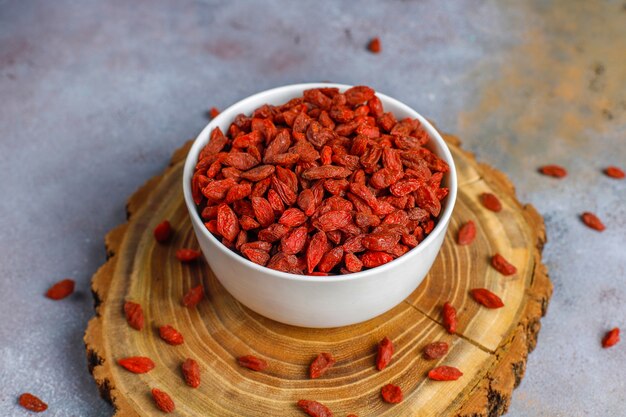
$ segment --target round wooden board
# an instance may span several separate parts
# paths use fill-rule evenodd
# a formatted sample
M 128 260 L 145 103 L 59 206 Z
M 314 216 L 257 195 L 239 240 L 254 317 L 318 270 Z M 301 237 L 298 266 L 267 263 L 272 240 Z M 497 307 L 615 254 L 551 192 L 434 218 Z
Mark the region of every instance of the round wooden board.
M 512 391 L 523 377 L 527 355 L 534 347 L 542 318 L 553 290 L 540 256 L 545 237 L 543 220 L 531 205 L 522 206 L 515 198 L 514 188 L 502 173 L 476 162 L 470 154 L 462 150 L 456 137 L 444 135 L 455 157 L 459 178 L 458 200 L 442 250 L 427 278 L 407 299 L 384 315 L 357 325 L 332 329 L 305 329 L 281 324 L 260 316 L 238 303 L 217 281 L 206 263 L 182 264 L 173 256 L 178 247 L 198 248 L 182 197 L 182 167 L 189 143 L 175 153 L 167 171 L 149 181 L 130 198 L 128 205 L 128 222 L 111 231 L 106 238 L 108 260 L 93 277 L 92 288 L 96 303 L 96 316 L 90 321 L 85 338 L 89 366 L 103 397 L 114 404 L 117 417 L 162 415 L 150 398 L 150 389 L 156 387 L 169 393 L 176 403 L 175 416 L 303 416 L 295 403 L 300 399 L 318 400 L 340 417 L 353 413 L 359 416 L 498 416 L 507 411 Z M 308 364 L 320 351 L 332 352 L 338 362 L 324 377 L 315 380 L 307 379 Z M 501 296 L 506 307 L 496 310 L 484 309 L 469 297 L 468 289 L 485 286 Z M 148 356 L 156 362 L 156 368 L 147 374 L 135 375 L 116 365 L 116 359 L 129 356 Z M 127 299 L 142 303 L 147 322 L 142 332 L 131 329 L 125 322 L 122 306 Z M 385 335 L 392 339 L 396 350 L 391 364 L 381 373 L 374 368 L 376 345 Z M 198 360 L 202 369 L 202 383 L 198 389 L 188 388 L 181 377 L 180 364 L 188 357 Z M 426 376 L 429 369 L 442 364 L 458 367 L 465 375 L 456 382 L 431 382 Z M 459 320 L 458 335 L 448 335 L 441 325 L 440 308 L 448 300 L 457 308 Z M 437 361 L 424 361 L 421 352 L 425 345 L 438 339 L 450 343 L 449 355 Z M 458 246 L 454 240 L 460 225 L 470 219 L 477 224 L 478 235 L 472 246 Z M 505 277 L 489 266 L 489 257 L 498 251 L 519 269 L 516 275 Z M 157 326 L 170 324 L 182 332 L 186 342 L 178 347 L 165 344 L 158 336 Z M 194 309 L 185 308 L 179 303 L 184 292 L 202 282 L 207 297 Z M 237 365 L 236 357 L 249 353 L 266 359 L 270 366 L 265 372 L 254 372 Z M 177 233 L 167 245 L 156 244 L 151 231 L 164 219 L 169 219 Z M 403 388 L 404 402 L 394 405 L 383 403 L 379 389 L 389 382 Z M 499 195 L 504 207 L 500 213 L 489 212 L 479 203 L 478 196 L 487 190 Z

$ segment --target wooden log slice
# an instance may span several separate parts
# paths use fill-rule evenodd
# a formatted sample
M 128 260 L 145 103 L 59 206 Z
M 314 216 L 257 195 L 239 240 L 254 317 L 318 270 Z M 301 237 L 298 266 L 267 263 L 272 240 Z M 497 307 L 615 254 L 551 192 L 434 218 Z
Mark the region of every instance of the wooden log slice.
M 527 355 L 535 346 L 541 318 L 545 313 L 552 288 L 540 255 L 545 236 L 543 220 L 531 205 L 522 205 L 515 199 L 514 188 L 502 173 L 475 161 L 472 155 L 462 150 L 456 137 L 445 136 L 457 164 L 459 183 L 458 200 L 442 250 L 424 283 L 401 304 L 379 317 L 357 325 L 332 329 L 305 329 L 282 324 L 260 316 L 238 303 L 218 282 L 205 261 L 182 265 L 174 256 L 180 247 L 198 248 L 182 197 L 182 167 L 189 143 L 175 153 L 165 173 L 150 180 L 131 197 L 128 204 L 128 222 L 111 231 L 106 237 L 108 261 L 94 274 L 92 288 L 96 303 L 96 315 L 89 323 L 85 336 L 89 366 L 103 397 L 113 403 L 117 417 L 162 415 L 150 397 L 150 389 L 158 388 L 169 393 L 176 403 L 175 416 L 305 416 L 295 405 L 299 399 L 317 400 L 332 409 L 335 416 L 344 417 L 351 413 L 361 416 L 498 416 L 507 411 L 512 391 L 523 377 Z M 323 377 L 312 381 L 307 375 L 309 363 L 319 352 L 332 352 L 338 363 Z M 494 311 L 481 307 L 468 295 L 468 289 L 486 287 L 502 297 L 506 307 Z M 157 366 L 147 374 L 135 375 L 118 366 L 116 360 L 128 356 L 149 356 Z M 122 310 L 126 299 L 142 304 L 147 322 L 142 332 L 128 327 Z M 395 343 L 393 362 L 381 373 L 375 369 L 376 344 L 386 335 Z M 202 383 L 196 390 L 185 385 L 179 366 L 186 358 L 194 358 L 202 369 Z M 443 364 L 457 367 L 465 374 L 456 382 L 438 382 L 427 379 L 428 370 Z M 457 335 L 447 334 L 441 323 L 441 305 L 448 300 L 458 309 L 459 325 Z M 475 242 L 467 247 L 454 243 L 459 226 L 468 220 L 476 222 L 478 234 Z M 448 355 L 439 360 L 427 361 L 421 357 L 424 346 L 433 341 L 445 341 L 451 346 Z M 170 346 L 158 338 L 158 327 L 169 323 L 184 335 L 184 345 Z M 497 251 L 517 267 L 518 273 L 506 278 L 490 266 L 489 259 Z M 269 362 L 268 370 L 258 373 L 237 365 L 237 356 L 253 354 Z M 404 392 L 404 401 L 393 406 L 382 401 L 380 389 L 389 382 L 400 386 Z M 157 244 L 151 231 L 164 219 L 170 220 L 176 233 L 168 244 Z M 182 294 L 202 283 L 206 297 L 195 309 L 181 306 Z M 500 196 L 504 209 L 499 214 L 487 210 L 479 203 L 479 194 L 488 191 Z

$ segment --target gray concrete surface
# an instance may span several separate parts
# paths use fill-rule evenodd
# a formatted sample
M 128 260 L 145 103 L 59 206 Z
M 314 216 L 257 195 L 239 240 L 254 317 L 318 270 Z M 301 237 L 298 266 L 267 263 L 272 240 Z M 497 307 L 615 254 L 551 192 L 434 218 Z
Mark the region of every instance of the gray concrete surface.
M 605 351 L 598 344 L 606 328 L 626 325 L 626 183 L 604 177 L 600 169 L 609 164 L 626 165 L 626 4 L 622 1 L 368 1 L 358 2 L 304 1 L 133 1 L 0 1 L 0 416 L 28 415 L 15 404 L 20 392 L 33 391 L 49 403 L 48 416 L 109 416 L 114 411 L 100 398 L 86 367 L 82 336 L 93 310 L 89 286 L 90 276 L 104 260 L 103 235 L 124 220 L 125 200 L 138 186 L 165 166 L 172 151 L 207 124 L 204 112 L 213 105 L 222 108 L 254 92 L 289 83 L 326 80 L 370 85 L 407 103 L 436 122 L 442 130 L 458 134 L 478 158 L 506 172 L 515 183 L 521 200 L 535 204 L 546 219 L 549 241 L 544 254 L 556 289 L 535 350 L 530 356 L 525 379 L 515 392 L 509 416 L 626 416 L 626 343 Z M 62 302 L 52 302 L 41 295 L 51 283 L 68 276 L 77 280 L 77 294 Z M 546 162 L 565 165 L 571 174 L 561 181 L 539 176 L 535 169 Z M 578 213 L 594 210 L 608 225 L 603 234 L 581 226 Z M 381 36 L 383 51 L 379 56 L 368 53 L 364 46 L 373 35 Z

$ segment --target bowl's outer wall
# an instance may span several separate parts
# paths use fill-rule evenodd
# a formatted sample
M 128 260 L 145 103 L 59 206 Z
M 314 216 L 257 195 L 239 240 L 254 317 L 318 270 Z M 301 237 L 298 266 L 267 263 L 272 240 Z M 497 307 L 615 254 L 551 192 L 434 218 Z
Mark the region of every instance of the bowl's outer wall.
M 225 288 L 240 302 L 256 312 L 274 320 L 297 326 L 325 328 L 353 324 L 367 320 L 383 313 L 397 305 L 419 286 L 431 267 L 443 242 L 456 197 L 456 174 L 449 150 L 437 132 L 424 118 L 405 106 L 378 94 L 386 110 L 394 113 L 398 119 L 406 117 L 419 118 L 432 139 L 428 147 L 445 159 L 451 166 L 451 171 L 444 180 L 451 191 L 444 203 L 438 224 L 432 233 L 416 248 L 385 266 L 372 269 L 355 279 L 335 279 L 352 276 L 332 277 L 326 280 L 319 277 L 302 277 L 286 278 L 284 274 L 254 264 L 226 248 L 205 229 L 190 194 L 190 182 L 199 152 L 209 140 L 210 133 L 217 125 L 225 132 L 235 116 L 240 113 L 249 114 L 263 104 L 282 104 L 290 99 L 301 95 L 304 89 L 325 86 L 336 86 L 343 90 L 351 86 L 331 84 L 307 84 L 282 87 L 247 98 L 225 110 L 202 131 L 191 149 L 184 168 L 183 183 L 185 198 L 194 230 L 203 253 L 216 276 Z

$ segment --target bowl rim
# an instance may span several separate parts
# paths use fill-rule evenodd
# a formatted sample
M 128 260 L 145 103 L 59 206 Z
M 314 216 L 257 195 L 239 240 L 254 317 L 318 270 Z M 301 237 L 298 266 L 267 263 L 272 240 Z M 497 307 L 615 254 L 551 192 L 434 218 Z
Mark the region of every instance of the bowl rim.
M 438 156 L 445 160 L 450 168 L 448 173 L 449 191 L 440 217 L 431 233 L 418 245 L 399 257 L 383 265 L 355 273 L 324 276 L 302 275 L 275 270 L 255 263 L 228 248 L 207 230 L 199 214 L 191 193 L 191 178 L 196 165 L 199 153 L 209 140 L 211 131 L 227 119 L 233 120 L 236 115 L 243 113 L 240 109 L 249 105 L 254 102 L 258 102 L 257 108 L 266 103 L 265 96 L 282 93 L 291 94 L 301 94 L 304 90 L 316 88 L 339 88 L 342 92 L 354 86 L 344 84 L 319 82 L 291 84 L 262 91 L 238 101 L 227 108 L 205 126 L 195 139 L 186 157 L 183 172 L 183 189 L 184 199 L 194 227 L 194 232 L 199 229 L 201 234 L 214 244 L 223 253 L 237 262 L 241 262 L 263 274 L 269 274 L 277 278 L 293 281 L 320 282 L 338 282 L 362 279 L 392 271 L 399 264 L 413 260 L 431 244 L 436 241 L 439 235 L 446 232 L 456 201 L 458 184 L 455 164 L 448 146 L 439 133 L 428 120 L 415 110 L 401 101 L 386 95 L 376 90 L 376 94 L 384 105 L 388 102 L 408 113 L 410 117 L 418 119 L 429 135 L 430 139 L 436 141 L 443 150 Z

